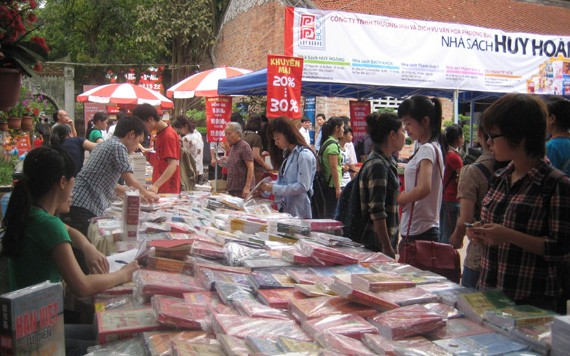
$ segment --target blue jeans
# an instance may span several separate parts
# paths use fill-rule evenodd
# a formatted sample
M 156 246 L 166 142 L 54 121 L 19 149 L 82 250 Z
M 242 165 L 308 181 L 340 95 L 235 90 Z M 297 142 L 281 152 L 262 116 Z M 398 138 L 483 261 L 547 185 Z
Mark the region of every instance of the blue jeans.
M 443 201 L 440 212 L 440 233 L 439 242 L 448 244 L 452 233 L 454 231 L 459 213 L 459 202 L 447 202 Z
M 478 280 L 480 275 L 480 271 L 477 271 L 464 266 L 463 269 L 462 277 L 461 281 L 461 285 L 465 287 L 472 288 L 476 289 Z

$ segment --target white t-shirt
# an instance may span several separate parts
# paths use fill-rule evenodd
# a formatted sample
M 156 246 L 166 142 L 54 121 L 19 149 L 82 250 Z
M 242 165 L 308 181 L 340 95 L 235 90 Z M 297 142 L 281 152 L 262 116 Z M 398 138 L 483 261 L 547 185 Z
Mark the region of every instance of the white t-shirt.
M 299 130 L 301 134 L 304 138 L 308 146 L 309 144 L 310 146 L 310 137 L 309 130 L 304 128 L 305 127 L 301 127 Z
M 432 188 L 428 196 L 421 200 L 413 203 L 414 205 L 413 215 L 409 233 L 412 236 L 421 234 L 434 227 L 439 227 L 439 214 L 441 206 L 443 188 L 442 183 L 443 169 L 444 171 L 443 159 L 440 146 L 437 142 L 430 142 L 419 146 L 418 150 L 412 158 L 407 164 L 404 171 L 405 185 L 405 191 L 408 192 L 414 188 L 416 180 L 416 175 L 420 162 L 427 159 L 433 163 L 432 178 Z M 412 203 L 408 203 L 403 207 L 400 225 L 400 231 L 403 237 L 408 235 L 408 224 L 412 207 Z
M 348 150 L 345 149 L 347 148 L 342 149 L 341 147 L 342 167 L 343 165 L 343 169 L 346 164 L 349 164 L 349 154 Z M 341 180 L 341 189 L 345 187 L 350 181 L 351 179 L 349 171 L 344 171 Z
M 349 159 L 348 163 L 350 164 L 354 164 L 358 163 L 358 160 L 356 155 L 355 148 L 353 142 L 347 142 L 344 147 L 346 150 L 348 154 Z
M 196 129 L 193 133 L 185 135 L 182 140 L 182 144 L 184 148 L 187 148 L 190 152 L 195 161 L 197 173 L 199 174 L 203 174 L 203 167 L 204 169 L 203 160 L 203 155 L 204 145 L 203 141 L 202 136 Z

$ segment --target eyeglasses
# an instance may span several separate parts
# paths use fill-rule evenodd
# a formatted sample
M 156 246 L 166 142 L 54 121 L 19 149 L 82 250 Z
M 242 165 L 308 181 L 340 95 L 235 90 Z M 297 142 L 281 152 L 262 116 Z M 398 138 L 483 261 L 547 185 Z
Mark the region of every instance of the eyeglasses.
M 502 137 L 505 135 L 503 134 L 492 134 L 488 133 L 487 135 L 486 133 L 486 139 L 491 141 L 491 143 L 492 141 L 493 143 L 496 138 Z

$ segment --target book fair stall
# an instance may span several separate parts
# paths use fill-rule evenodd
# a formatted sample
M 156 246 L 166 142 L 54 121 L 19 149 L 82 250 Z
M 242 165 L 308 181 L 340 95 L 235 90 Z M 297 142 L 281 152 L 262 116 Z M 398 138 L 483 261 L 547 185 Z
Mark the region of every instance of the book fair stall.
M 142 204 L 137 192 L 130 194 L 123 202 L 117 201 L 92 223 L 89 234 L 94 244 L 107 253 L 112 270 L 136 258 L 142 268 L 134 274 L 133 281 L 98 294 L 93 299 L 100 345 L 89 349 L 94 355 L 103 352 L 137 355 L 233 355 L 297 353 L 306 355 L 371 354 L 403 355 L 412 352 L 433 355 L 471 354 L 477 353 L 492 355 L 526 352 L 530 354 L 559 354 L 566 349 L 570 316 L 558 316 L 551 312 L 529 306 L 517 306 L 500 292 L 480 292 L 462 287 L 439 275 L 396 262 L 383 254 L 369 251 L 347 238 L 339 236 L 341 225 L 335 220 L 300 220 L 272 209 L 270 200 L 253 198 L 244 200 L 223 194 L 210 194 L 208 186 L 198 186 L 196 191 L 164 196 L 154 205 Z M 63 335 L 60 331 L 61 289 L 47 283 L 4 295 L 0 299 L 3 305 L 15 305 L 19 295 L 34 292 L 41 328 L 22 328 L 22 320 L 31 321 L 30 316 L 20 309 L 12 307 L 12 313 L 22 313 L 11 322 L 15 343 L 42 332 L 51 338 L 35 338 L 42 345 L 61 346 Z M 36 296 L 42 291 L 57 301 Z M 4 329 L 4 337 L 10 333 L 9 327 Z

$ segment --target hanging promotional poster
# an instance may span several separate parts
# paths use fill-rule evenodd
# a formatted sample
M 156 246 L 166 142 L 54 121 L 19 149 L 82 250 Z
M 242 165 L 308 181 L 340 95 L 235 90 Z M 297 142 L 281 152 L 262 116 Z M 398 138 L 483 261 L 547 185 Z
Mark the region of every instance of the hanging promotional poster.
M 570 95 L 570 37 L 505 32 L 500 30 L 457 24 L 394 18 L 336 11 L 296 8 L 288 7 L 286 11 L 285 26 L 285 54 L 304 58 L 303 79 L 316 81 L 409 87 L 452 89 L 494 92 L 514 92 L 559 95 Z
M 300 107 L 303 67 L 303 59 L 291 57 L 274 55 L 268 55 L 267 60 L 267 105 L 266 114 L 268 118 L 275 118 L 283 116 L 293 119 L 300 119 L 303 115 Z
M 366 116 L 371 113 L 371 105 L 370 101 L 354 101 L 349 101 L 350 113 L 351 127 L 353 131 L 353 142 L 358 142 L 366 137 Z
M 228 96 L 221 96 L 217 97 L 210 97 L 206 98 L 206 114 L 207 136 L 207 142 L 219 142 L 223 140 L 225 136 L 225 132 L 224 132 L 226 124 L 230 121 L 230 117 L 232 112 L 232 98 Z

